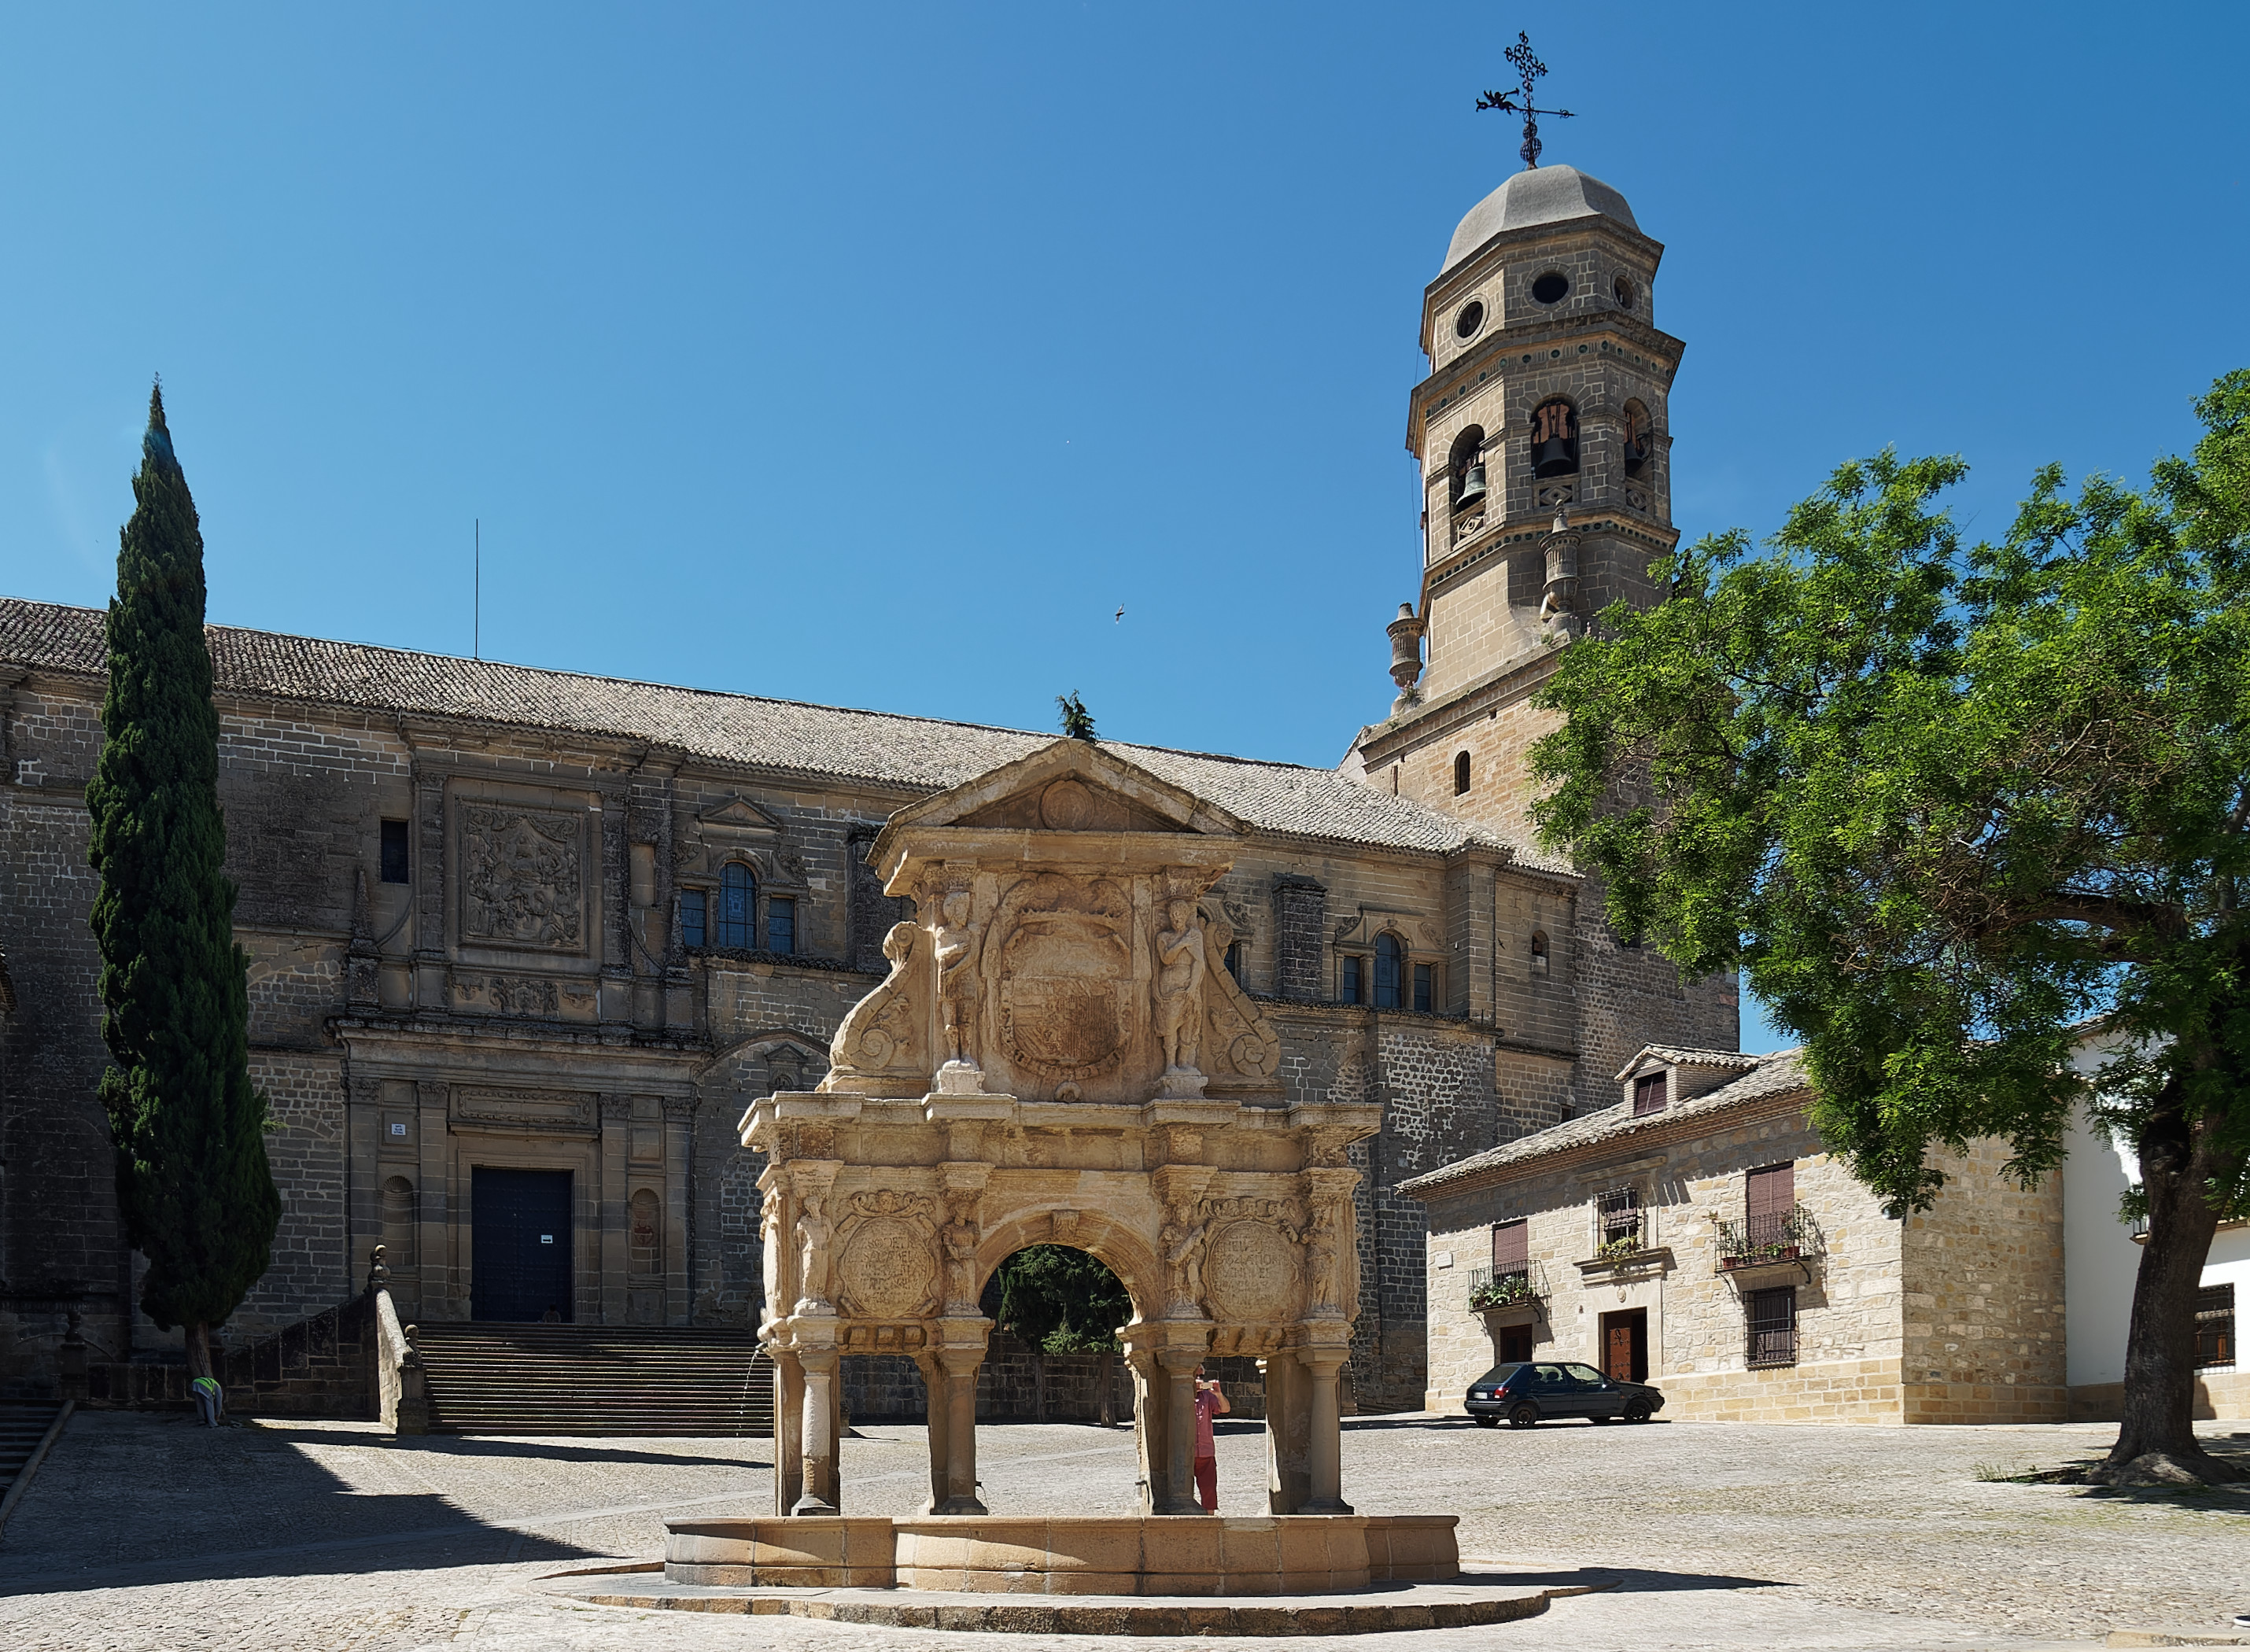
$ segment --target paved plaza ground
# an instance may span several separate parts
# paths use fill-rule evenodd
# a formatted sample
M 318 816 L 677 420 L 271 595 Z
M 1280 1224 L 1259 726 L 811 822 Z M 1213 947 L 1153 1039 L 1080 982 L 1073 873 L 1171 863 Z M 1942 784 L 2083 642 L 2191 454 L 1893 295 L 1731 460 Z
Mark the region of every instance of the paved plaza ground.
M 2027 1649 L 2151 1623 L 2216 1623 L 2250 1603 L 2250 1494 L 2123 1496 L 1978 1478 L 2091 1455 L 2112 1436 L 2106 1427 L 1837 1428 L 1684 1424 L 1486 1432 L 1458 1420 L 1363 1418 L 1346 1426 L 1345 1491 L 1363 1512 L 1459 1511 L 1462 1552 L 1534 1577 L 1593 1566 L 1620 1586 L 1516 1625 L 1318 1642 L 1365 1652 L 1796 1647 Z M 362 1423 L 261 1424 L 210 1432 L 167 1416 L 80 1413 L 0 1537 L 0 1646 L 12 1649 L 474 1648 L 487 1652 L 886 1648 L 1096 1649 L 1099 1640 L 956 1635 L 593 1607 L 532 1592 L 530 1579 L 603 1557 L 655 1558 L 666 1515 L 763 1511 L 771 1493 L 765 1441 L 435 1439 L 392 1442 Z M 978 1431 L 985 1497 L 997 1512 L 1129 1513 L 1135 1469 L 1129 1430 L 994 1425 Z M 927 1487 L 921 1430 L 874 1425 L 846 1445 L 846 1506 L 852 1512 L 910 1512 Z M 1223 1513 L 1260 1513 L 1263 1439 L 1247 1424 L 1220 1437 Z M 2213 1443 L 2250 1450 L 2250 1435 L 2207 1424 Z

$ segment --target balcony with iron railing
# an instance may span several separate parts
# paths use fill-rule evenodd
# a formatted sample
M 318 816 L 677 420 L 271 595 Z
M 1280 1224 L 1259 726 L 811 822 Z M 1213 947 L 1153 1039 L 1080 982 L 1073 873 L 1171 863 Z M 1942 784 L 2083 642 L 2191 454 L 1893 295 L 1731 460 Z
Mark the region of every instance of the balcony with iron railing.
M 1758 1213 L 1718 1221 L 1715 1249 L 1716 1272 L 1729 1274 L 1770 1267 L 1804 1263 L 1820 1254 L 1821 1235 L 1806 1207 L 1797 1204 L 1786 1211 Z
M 1536 1260 L 1496 1272 L 1488 1268 L 1471 1271 L 1468 1305 L 1471 1312 L 1482 1313 L 1508 1308 L 1535 1305 L 1546 1300 L 1549 1291 L 1542 1266 Z

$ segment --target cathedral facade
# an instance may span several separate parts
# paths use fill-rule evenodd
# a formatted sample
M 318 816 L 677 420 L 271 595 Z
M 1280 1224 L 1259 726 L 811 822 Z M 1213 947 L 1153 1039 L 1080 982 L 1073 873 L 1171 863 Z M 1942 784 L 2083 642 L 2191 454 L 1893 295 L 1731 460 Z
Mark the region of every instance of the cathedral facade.
M 235 1341 L 294 1323 L 349 1296 L 383 1244 L 401 1310 L 426 1323 L 480 1318 L 756 1326 L 763 1276 L 756 1153 L 737 1134 L 751 1100 L 818 1085 L 844 1015 L 884 977 L 884 938 L 905 913 L 868 868 L 866 849 L 895 812 L 1039 750 L 1048 736 L 211 626 L 236 931 L 251 957 L 252 1074 L 273 1115 L 268 1150 L 286 1205 L 270 1269 L 224 1331 Z M 1616 1067 L 1648 1042 L 1732 1049 L 1738 1035 L 1733 982 L 1682 983 L 1662 958 L 1611 935 L 1586 880 L 1532 843 L 1525 749 L 1546 724 L 1529 699 L 1586 618 L 1613 599 L 1651 600 L 1646 564 L 1671 543 L 1666 396 L 1681 347 L 1653 327 L 1657 246 L 1613 190 L 1563 166 L 1520 173 L 1464 218 L 1424 306 L 1431 374 L 1412 393 L 1407 426 L 1426 494 L 1420 595 L 1390 627 L 1397 700 L 1335 771 L 1114 743 L 1105 749 L 1241 823 L 1241 849 L 1201 909 L 1212 953 L 1275 1031 L 1274 1082 L 1292 1102 L 1379 1102 L 1383 1130 L 1355 1147 L 1361 1267 L 1352 1371 L 1363 1407 L 1418 1406 L 1425 1379 L 1423 1212 L 1397 1185 L 1611 1102 Z M 96 1081 L 103 1067 L 84 791 L 97 754 L 106 667 L 101 612 L 0 598 L 0 939 L 14 995 L 0 995 L 0 1390 L 50 1392 L 58 1344 L 73 1315 L 101 1358 L 160 1351 L 169 1340 L 134 1308 L 137 1261 L 121 1238 Z

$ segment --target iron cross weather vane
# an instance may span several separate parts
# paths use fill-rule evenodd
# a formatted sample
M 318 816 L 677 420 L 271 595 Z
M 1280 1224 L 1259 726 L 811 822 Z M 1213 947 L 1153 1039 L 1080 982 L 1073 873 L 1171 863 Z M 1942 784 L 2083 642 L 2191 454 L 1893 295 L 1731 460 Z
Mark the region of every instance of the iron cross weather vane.
M 1548 73 L 1546 66 L 1537 59 L 1529 43 L 1528 33 L 1520 31 L 1517 44 L 1507 49 L 1506 57 L 1519 73 L 1521 83 L 1520 105 L 1515 93 L 1487 90 L 1480 97 L 1475 107 L 1478 111 L 1494 110 L 1523 114 L 1523 140 L 1519 151 L 1528 169 L 1536 169 L 1543 146 L 1538 136 L 1537 116 L 1543 114 L 1556 118 L 1574 118 L 1573 112 L 1562 109 L 1540 109 L 1534 107 L 1534 81 Z

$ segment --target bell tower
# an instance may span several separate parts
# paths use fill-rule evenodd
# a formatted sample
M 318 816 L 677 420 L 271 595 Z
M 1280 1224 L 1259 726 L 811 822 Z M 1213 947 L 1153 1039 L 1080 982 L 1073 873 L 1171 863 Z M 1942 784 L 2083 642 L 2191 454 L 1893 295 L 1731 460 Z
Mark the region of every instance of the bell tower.
M 1655 280 L 1663 247 L 1642 232 L 1621 193 L 1570 166 L 1531 166 L 1510 177 L 1462 218 L 1424 301 L 1420 342 L 1432 370 L 1410 397 L 1405 446 L 1419 462 L 1424 496 L 1421 591 L 1388 627 L 1398 696 L 1386 722 L 1363 729 L 1343 767 L 1365 781 L 1529 842 L 1527 748 L 1550 722 L 1525 702 L 1552 667 L 1553 646 L 1581 633 L 1589 617 L 1613 600 L 1655 601 L 1647 565 L 1677 542 L 1670 516 L 1668 392 L 1684 346 L 1654 326 Z

